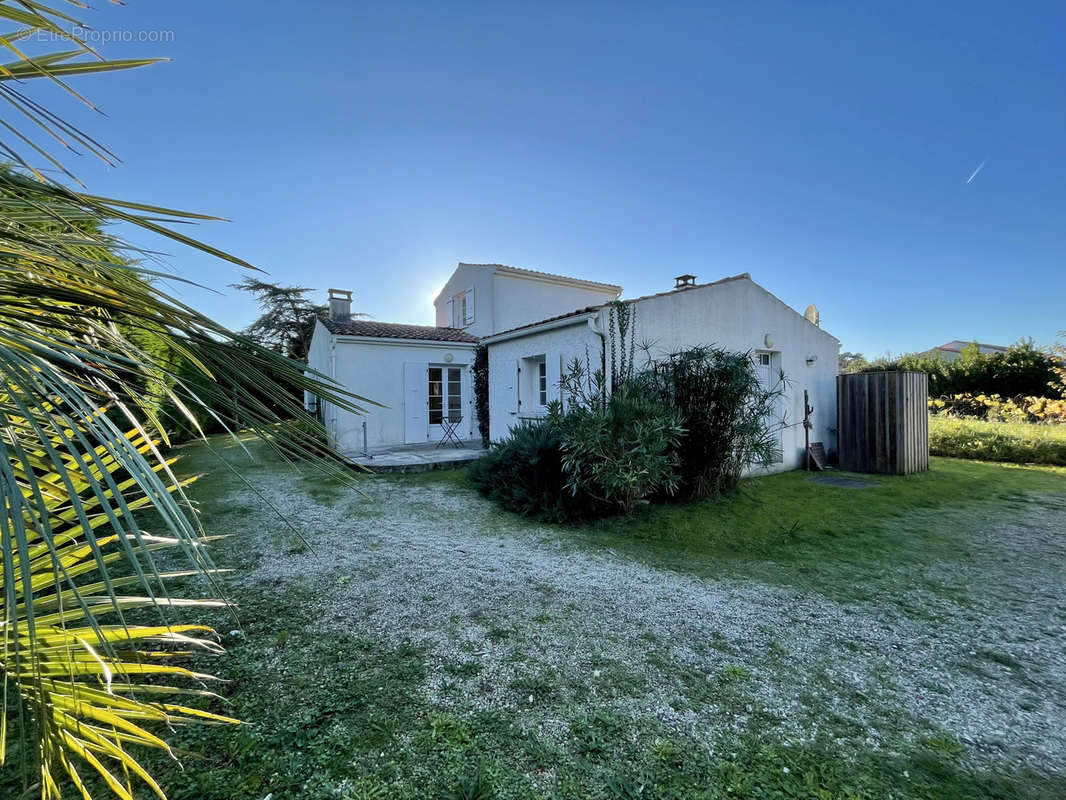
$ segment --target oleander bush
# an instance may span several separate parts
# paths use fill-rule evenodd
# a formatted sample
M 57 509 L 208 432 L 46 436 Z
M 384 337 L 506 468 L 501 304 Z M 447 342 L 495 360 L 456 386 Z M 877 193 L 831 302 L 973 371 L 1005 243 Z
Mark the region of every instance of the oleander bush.
M 776 411 L 784 382 L 782 378 L 775 387 L 762 387 L 749 353 L 734 353 L 711 347 L 694 347 L 646 364 L 642 371 L 616 368 L 614 390 L 609 393 L 603 370 L 573 360 L 559 382 L 567 405 L 552 403 L 545 419 L 518 425 L 505 440 L 493 444 L 487 455 L 473 464 L 469 473 L 475 487 L 507 509 L 546 520 L 564 521 L 619 513 L 626 515 L 645 503 L 666 501 L 674 497 L 697 498 L 721 495 L 735 488 L 746 468 L 773 463 L 779 455 L 777 430 L 783 423 Z
M 678 413 L 642 391 L 639 385 L 629 382 L 616 389 L 606 404 L 573 405 L 564 413 L 556 403 L 550 413 L 548 423 L 562 431 L 562 463 L 567 489 L 573 497 L 588 497 L 609 512 L 629 513 L 655 495 L 672 495 L 677 491 L 679 462 L 678 446 L 684 430 Z
M 942 415 L 931 415 L 929 427 L 930 451 L 932 455 L 992 461 L 1066 466 L 1066 425 L 1035 424 L 1027 422 L 1001 422 Z
M 678 447 L 680 479 L 676 496 L 680 498 L 704 498 L 722 495 L 735 489 L 745 471 L 752 467 L 764 467 L 776 462 L 780 455 L 778 432 L 784 423 L 777 411 L 784 386 L 783 375 L 773 386 L 765 387 L 760 383 L 750 353 L 731 352 L 715 347 L 695 346 L 651 362 L 634 379 L 642 392 L 676 411 L 684 428 Z
M 527 516 L 551 522 L 562 522 L 590 515 L 596 508 L 596 502 L 582 494 L 575 495 L 568 488 L 566 475 L 563 469 L 563 432 L 559 426 L 547 420 L 525 421 L 512 428 L 507 439 L 492 444 L 486 454 L 470 465 L 468 476 L 475 488 L 505 509 Z

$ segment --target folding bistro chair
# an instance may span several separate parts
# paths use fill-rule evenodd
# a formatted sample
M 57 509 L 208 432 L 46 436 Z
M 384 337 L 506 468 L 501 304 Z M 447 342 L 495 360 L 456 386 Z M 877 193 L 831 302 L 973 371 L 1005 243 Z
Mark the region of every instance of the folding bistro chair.
M 455 447 L 465 447 L 457 434 L 459 426 L 464 418 L 460 416 L 453 421 L 446 417 L 442 418 L 441 423 L 444 434 L 436 447 L 442 447 L 448 442 L 453 443 Z

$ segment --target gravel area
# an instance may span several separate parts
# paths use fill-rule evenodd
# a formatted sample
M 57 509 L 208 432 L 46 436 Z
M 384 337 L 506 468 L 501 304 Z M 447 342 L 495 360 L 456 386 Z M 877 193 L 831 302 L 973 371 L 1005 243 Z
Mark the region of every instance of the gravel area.
M 472 492 L 442 484 L 371 478 L 362 485 L 367 497 L 310 498 L 299 476 L 275 473 L 254 483 L 283 514 L 299 522 L 312 547 L 300 553 L 279 545 L 279 522 L 248 490 L 234 491 L 224 504 L 241 510 L 241 550 L 260 554 L 255 568 L 239 573 L 241 584 L 311 586 L 317 627 L 425 647 L 430 698 L 448 708 L 512 708 L 519 723 L 548 736 L 564 736 L 571 720 L 604 708 L 635 721 L 656 720 L 667 729 L 721 747 L 724 733 L 754 726 L 783 740 L 798 741 L 828 735 L 860 748 L 887 749 L 946 732 L 965 747 L 967 758 L 986 766 L 1066 772 L 1066 501 L 1044 497 L 1019 502 L 1010 510 L 975 512 L 970 553 L 924 570 L 906 594 L 876 602 L 841 603 L 816 593 L 742 579 L 706 579 L 648 566 L 609 552 L 583 549 L 557 531 L 501 512 Z M 933 511 L 914 514 L 914 525 L 947 524 Z

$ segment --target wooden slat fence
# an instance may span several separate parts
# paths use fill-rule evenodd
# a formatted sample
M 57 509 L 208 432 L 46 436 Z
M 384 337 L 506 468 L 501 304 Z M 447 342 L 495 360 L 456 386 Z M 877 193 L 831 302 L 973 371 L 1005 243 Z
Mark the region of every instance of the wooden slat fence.
M 838 449 L 841 469 L 863 473 L 908 474 L 925 471 L 929 468 L 928 424 L 928 375 L 920 372 L 885 371 L 868 373 L 842 374 L 837 376 Z

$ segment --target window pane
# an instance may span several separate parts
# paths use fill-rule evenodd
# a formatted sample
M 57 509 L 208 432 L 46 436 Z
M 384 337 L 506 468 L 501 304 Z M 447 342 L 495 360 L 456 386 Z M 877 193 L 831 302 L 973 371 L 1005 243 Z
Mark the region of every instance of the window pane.
M 449 382 L 454 384 L 454 385 L 458 386 L 460 381 L 460 369 L 456 367 L 448 368 L 448 378 Z
M 443 417 L 441 410 L 439 408 L 435 410 L 430 409 L 429 416 L 429 423 L 432 425 L 440 425 Z

